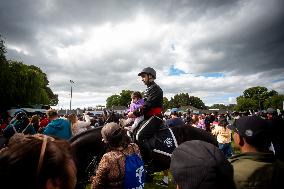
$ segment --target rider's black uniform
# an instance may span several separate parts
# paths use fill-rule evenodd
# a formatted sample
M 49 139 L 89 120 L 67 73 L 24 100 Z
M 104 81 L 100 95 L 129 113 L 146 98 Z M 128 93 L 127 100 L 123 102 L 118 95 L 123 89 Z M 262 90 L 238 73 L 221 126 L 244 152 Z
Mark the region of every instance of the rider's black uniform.
M 147 85 L 147 88 L 145 92 L 144 99 L 145 97 L 145 102 L 143 106 L 140 110 L 136 110 L 133 112 L 136 117 L 143 115 L 144 115 L 144 120 L 141 125 L 142 125 L 137 132 L 137 136 L 136 139 L 138 139 L 138 143 L 141 148 L 142 155 L 146 161 L 152 159 L 151 154 L 151 149 L 148 142 L 148 139 L 152 137 L 155 132 L 161 128 L 163 120 L 162 119 L 163 96 L 163 92 L 161 88 L 153 81 Z

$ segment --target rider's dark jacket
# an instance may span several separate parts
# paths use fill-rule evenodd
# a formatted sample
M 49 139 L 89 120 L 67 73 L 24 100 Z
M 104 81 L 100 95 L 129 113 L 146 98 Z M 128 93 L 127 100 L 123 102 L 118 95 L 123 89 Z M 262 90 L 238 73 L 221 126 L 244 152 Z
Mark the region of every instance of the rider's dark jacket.
M 134 111 L 135 112 L 133 112 L 136 117 L 138 117 L 142 115 L 144 115 L 144 119 L 148 119 L 152 116 L 156 115 L 161 117 L 163 105 L 163 92 L 161 88 L 153 81 L 147 85 L 147 88 L 145 92 L 144 97 L 145 102 L 142 108 Z

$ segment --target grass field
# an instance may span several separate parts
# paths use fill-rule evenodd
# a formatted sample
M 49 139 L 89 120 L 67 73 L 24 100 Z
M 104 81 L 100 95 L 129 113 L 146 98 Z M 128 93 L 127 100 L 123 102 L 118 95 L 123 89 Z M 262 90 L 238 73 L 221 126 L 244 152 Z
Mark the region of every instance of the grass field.
M 154 181 L 153 183 L 149 183 L 145 184 L 145 189 L 162 189 L 166 188 L 175 189 L 176 187 L 173 182 L 172 179 L 171 175 L 168 177 L 170 178 L 169 185 L 168 187 L 161 186 L 154 184 L 157 182 L 161 181 L 163 177 L 164 176 L 162 172 L 158 172 L 154 174 Z
M 176 187 L 173 182 L 172 179 L 171 175 L 169 176 L 170 178 L 169 186 L 168 187 L 160 186 L 154 183 L 161 181 L 163 177 L 163 173 L 162 172 L 158 172 L 154 174 L 154 179 L 153 183 L 146 183 L 144 189 L 165 189 L 163 188 L 175 189 Z M 85 188 L 87 189 L 91 189 L 91 185 L 89 185 Z

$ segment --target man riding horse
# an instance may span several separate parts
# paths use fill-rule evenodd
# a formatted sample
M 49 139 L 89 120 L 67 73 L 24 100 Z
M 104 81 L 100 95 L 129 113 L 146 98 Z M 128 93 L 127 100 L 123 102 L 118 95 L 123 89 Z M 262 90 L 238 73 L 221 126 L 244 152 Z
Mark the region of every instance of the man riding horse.
M 147 67 L 142 70 L 137 76 L 141 76 L 143 82 L 147 87 L 144 96 L 145 103 L 141 108 L 134 111 L 130 116 L 134 116 L 138 117 L 144 114 L 144 120 L 141 124 L 140 128 L 138 130 L 136 136 L 137 141 L 138 139 L 138 144 L 144 160 L 147 165 L 151 164 L 152 158 L 152 151 L 150 141 L 149 139 L 161 128 L 163 120 L 162 119 L 163 96 L 163 91 L 154 81 L 156 78 L 156 72 L 152 67 Z

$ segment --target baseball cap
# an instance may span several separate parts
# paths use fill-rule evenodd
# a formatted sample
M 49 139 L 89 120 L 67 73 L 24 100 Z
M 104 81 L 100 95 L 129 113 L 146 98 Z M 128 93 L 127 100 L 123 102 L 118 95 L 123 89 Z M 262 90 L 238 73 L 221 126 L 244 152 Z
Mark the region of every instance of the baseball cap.
M 251 139 L 251 140 L 256 139 L 260 137 L 264 137 L 267 133 L 268 135 L 269 129 L 268 122 L 260 117 L 258 116 L 243 116 L 235 121 L 234 124 L 229 125 L 228 128 L 238 133 L 240 136 Z
M 216 188 L 220 189 L 223 188 L 234 188 L 233 179 L 233 168 L 226 158 L 222 151 L 219 150 L 218 147 L 204 141 L 196 140 L 192 140 L 183 143 L 176 148 L 173 152 L 171 159 L 171 163 L 170 168 L 172 172 L 175 183 L 179 186 L 180 189 L 188 188 L 192 189 L 197 188 L 207 189 Z

